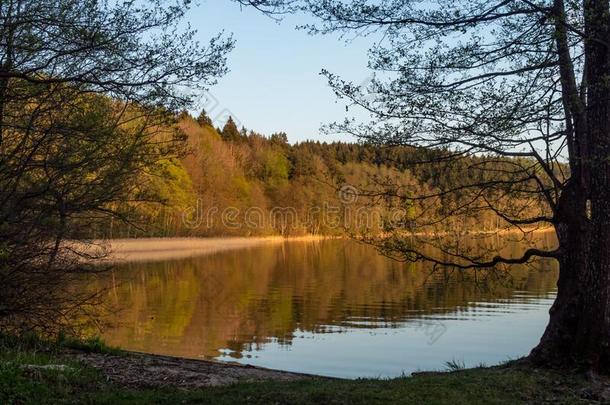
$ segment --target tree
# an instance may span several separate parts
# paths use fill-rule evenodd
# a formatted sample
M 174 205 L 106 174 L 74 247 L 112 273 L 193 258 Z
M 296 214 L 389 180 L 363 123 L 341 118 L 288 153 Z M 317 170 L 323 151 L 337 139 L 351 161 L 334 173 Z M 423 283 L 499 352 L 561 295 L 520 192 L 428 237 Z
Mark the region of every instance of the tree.
M 178 30 L 190 2 L 186 0 L 170 4 L 160 0 L 145 2 L 109 2 L 70 0 L 39 1 L 9 0 L 0 3 L 0 278 L 3 287 L 0 293 L 0 329 L 17 332 L 29 329 L 50 334 L 92 315 L 92 301 L 100 292 L 76 287 L 72 280 L 104 270 L 91 264 L 104 253 L 85 242 L 70 241 L 85 235 L 87 227 L 110 216 L 128 220 L 116 207 L 151 199 L 142 178 L 160 161 L 179 153 L 183 138 L 173 125 L 177 113 L 188 106 L 199 90 L 213 83 L 214 78 L 226 72 L 225 55 L 233 46 L 232 39 L 217 36 L 205 47 L 193 41 L 194 32 Z
M 235 142 L 241 140 L 241 134 L 236 125 L 232 117 L 230 115 L 221 132 L 222 138 L 226 141 Z
M 447 151 L 437 158 L 409 162 L 411 167 L 442 163 L 447 168 L 464 161 L 467 156 L 485 156 L 486 160 L 470 167 L 472 179 L 462 179 L 431 195 L 408 196 L 396 189 L 395 197 L 427 202 L 458 193 L 465 203 L 448 209 L 437 221 L 479 210 L 490 211 L 513 228 L 546 223 L 553 225 L 560 245 L 553 251 L 530 248 L 517 257 L 494 255 L 484 259 L 439 243 L 439 256 L 428 255 L 403 240 L 400 229 L 381 248 L 406 260 L 423 260 L 460 269 L 489 268 L 504 264 L 525 263 L 537 257 L 559 260 L 560 270 L 557 298 L 550 312 L 550 321 L 538 346 L 528 356 L 538 364 L 578 365 L 594 371 L 610 372 L 610 109 L 610 12 L 608 0 L 567 1 L 563 0 L 465 1 L 422 2 L 405 0 L 369 1 L 243 0 L 263 11 L 274 14 L 298 10 L 312 13 L 320 24 L 308 26 L 312 33 L 349 32 L 379 36 L 382 41 L 371 49 L 370 67 L 376 71 L 375 78 L 364 88 L 325 72 L 335 93 L 370 112 L 375 122 L 356 125 L 352 120 L 333 127 L 374 143 L 388 145 L 407 145 L 419 148 L 440 148 Z M 513 198 L 516 204 L 500 204 L 498 196 Z M 535 214 L 527 207 L 541 207 Z M 508 182 L 499 175 L 511 175 Z
M 202 110 L 196 120 L 199 125 L 203 127 L 206 126 L 213 126 L 212 121 L 208 115 L 207 114 L 205 110 Z
M 279 132 L 277 133 L 273 133 L 270 137 L 270 141 L 275 144 L 279 146 L 286 146 L 288 143 L 288 137 L 286 133 L 284 132 Z

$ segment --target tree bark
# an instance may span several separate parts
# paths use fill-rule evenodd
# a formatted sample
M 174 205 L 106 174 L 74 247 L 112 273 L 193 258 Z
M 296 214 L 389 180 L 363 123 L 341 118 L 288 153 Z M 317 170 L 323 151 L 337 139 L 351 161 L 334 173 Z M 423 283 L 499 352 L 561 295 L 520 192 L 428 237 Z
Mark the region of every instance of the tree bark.
M 601 180 L 610 178 L 609 176 L 602 174 L 593 178 L 590 208 L 584 195 L 567 189 L 561 199 L 557 219 L 556 230 L 562 254 L 559 259 L 560 273 L 557 285 L 558 289 L 556 299 L 550 310 L 549 322 L 539 344 L 532 351 L 529 357 L 535 364 L 547 366 L 574 366 L 601 373 L 610 373 L 610 199 L 609 186 L 599 190 Z
M 550 316 L 549 322 L 539 344 L 532 351 L 529 358 L 539 365 L 561 366 L 580 361 L 579 349 L 575 345 L 576 337 L 581 326 L 582 313 L 585 311 L 580 282 L 590 256 L 590 251 L 588 242 L 590 230 L 587 217 L 577 214 L 586 212 L 586 200 L 579 190 L 577 182 L 572 180 L 566 188 L 559 201 L 557 209 L 555 227 L 557 236 L 562 254 L 559 259 L 560 272 L 557 284 L 557 297 L 549 312 Z
M 584 121 L 587 128 L 576 131 L 576 135 L 586 144 L 588 150 L 570 158 L 576 161 L 584 176 L 573 176 L 561 197 L 556 210 L 555 223 L 561 254 L 557 298 L 550 311 L 550 321 L 539 344 L 530 354 L 530 359 L 539 364 L 579 366 L 586 369 L 603 373 L 610 373 L 610 48 L 610 21 L 608 0 L 585 0 L 585 61 L 586 76 Z
M 585 13 L 586 33 L 591 39 L 585 42 L 586 65 L 587 87 L 587 133 L 591 150 L 590 173 L 590 213 L 592 228 L 590 242 L 592 254 L 585 268 L 583 288 L 583 300 L 586 311 L 583 315 L 583 327 L 578 332 L 576 344 L 587 349 L 584 354 L 593 367 L 605 371 L 610 371 L 610 345 L 610 220 L 610 51 L 608 43 L 610 37 L 609 4 L 608 0 L 587 0 Z

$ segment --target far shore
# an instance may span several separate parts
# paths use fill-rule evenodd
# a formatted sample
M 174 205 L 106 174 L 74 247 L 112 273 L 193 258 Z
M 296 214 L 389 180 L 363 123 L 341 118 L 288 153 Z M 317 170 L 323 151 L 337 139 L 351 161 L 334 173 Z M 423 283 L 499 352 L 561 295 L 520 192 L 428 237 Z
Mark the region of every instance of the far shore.
M 81 242 L 68 242 L 80 245 L 76 250 L 90 254 L 93 261 L 105 263 L 138 262 L 149 262 L 188 258 L 221 252 L 268 245 L 275 245 L 290 242 L 311 242 L 332 239 L 349 238 L 345 236 L 308 235 L 291 237 L 275 236 L 246 236 L 224 237 L 193 237 L 135 238 L 96 240 L 91 241 L 85 244 Z M 464 236 L 471 235 L 489 235 L 493 234 L 504 235 L 519 232 L 535 233 L 542 232 L 547 232 L 554 229 L 548 226 L 521 230 L 517 229 L 500 229 L 492 231 L 465 231 Z M 428 233 L 413 233 L 412 236 L 422 236 L 429 235 Z M 436 233 L 438 237 L 450 233 Z
M 100 261 L 107 263 L 164 261 L 165 260 L 186 258 L 227 251 L 260 246 L 279 244 L 287 242 L 299 242 L 316 241 L 337 238 L 329 236 L 307 235 L 308 236 L 288 237 L 277 236 L 259 237 L 192 237 L 148 238 L 95 240 L 87 250 L 97 252 L 93 255 L 103 252 L 104 258 Z

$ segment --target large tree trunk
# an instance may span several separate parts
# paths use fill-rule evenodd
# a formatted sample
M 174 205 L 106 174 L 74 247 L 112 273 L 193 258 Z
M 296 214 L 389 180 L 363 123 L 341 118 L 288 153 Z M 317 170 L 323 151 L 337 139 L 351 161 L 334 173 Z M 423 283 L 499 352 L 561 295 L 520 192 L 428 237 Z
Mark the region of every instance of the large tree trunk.
M 587 312 L 587 329 L 582 329 L 577 341 L 589 347 L 591 351 L 585 354 L 604 372 L 610 371 L 610 215 L 610 52 L 609 46 L 610 35 L 609 0 L 587 0 L 590 13 L 585 15 L 587 26 L 587 34 L 592 40 L 585 42 L 585 50 L 587 57 L 587 77 L 590 82 L 587 87 L 587 112 L 588 132 L 591 148 L 591 164 L 590 187 L 591 221 L 592 231 L 590 237 L 591 248 L 593 253 L 585 270 L 583 289 L 585 293 L 584 302 Z
M 586 210 L 586 200 L 582 194 L 578 192 L 576 182 L 572 181 L 564 191 L 558 205 L 555 227 L 562 255 L 559 259 L 560 272 L 557 284 L 558 290 L 556 299 L 550 310 L 550 320 L 538 346 L 533 349 L 529 357 L 537 364 L 544 365 L 565 365 L 584 360 L 583 354 L 584 348 L 577 346 L 576 337 L 582 327 L 583 312 L 586 312 L 583 301 L 584 295 L 581 287 L 581 280 L 591 253 L 590 246 L 588 242 L 590 231 L 588 220 L 584 214 Z
M 592 197 L 589 208 L 583 194 L 566 190 L 562 198 L 556 225 L 556 230 L 562 254 L 559 259 L 560 271 L 557 297 L 550 311 L 550 320 L 538 346 L 533 349 L 529 357 L 536 364 L 548 366 L 574 366 L 603 373 L 610 373 L 610 188 L 610 184 L 597 192 L 601 179 L 610 179 L 610 176 L 599 175 L 600 179 L 592 182 Z M 603 170 L 593 170 L 599 173 Z
M 609 0 L 586 0 L 585 5 L 585 22 L 587 39 L 585 43 L 586 73 L 586 95 L 582 102 L 586 107 L 582 117 L 586 128 L 576 135 L 587 145 L 587 150 L 571 157 L 582 172 L 573 177 L 561 196 L 556 213 L 556 228 L 561 251 L 557 299 L 550 311 L 550 321 L 540 343 L 529 356 L 537 363 L 548 365 L 577 365 L 590 370 L 606 373 L 610 372 L 610 79 L 610 51 L 608 43 L 610 37 Z

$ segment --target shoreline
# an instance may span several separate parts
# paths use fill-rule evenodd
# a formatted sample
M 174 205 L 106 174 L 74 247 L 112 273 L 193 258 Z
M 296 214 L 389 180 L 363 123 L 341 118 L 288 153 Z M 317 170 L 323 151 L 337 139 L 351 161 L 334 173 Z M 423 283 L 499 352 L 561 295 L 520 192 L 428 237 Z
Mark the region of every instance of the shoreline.
M 202 359 L 194 359 L 171 356 L 124 350 L 120 349 L 118 354 L 108 354 L 91 352 L 75 349 L 64 350 L 63 356 L 77 361 L 102 373 L 107 380 L 124 387 L 137 388 L 153 388 L 170 387 L 189 390 L 230 385 L 238 383 L 273 381 L 286 382 L 304 380 L 339 380 L 336 378 L 267 368 L 256 366 Z
M 607 376 L 597 374 L 594 379 L 577 370 L 537 368 L 524 358 L 489 367 L 482 365 L 469 369 L 457 368 L 415 373 L 394 378 L 341 379 L 228 363 L 147 354 L 85 344 L 78 347 L 45 345 L 39 342 L 5 339 L 6 349 L 0 357 L 0 403 L 133 403 L 290 403 L 309 404 L 330 403 L 377 404 L 400 403 L 411 404 L 434 403 L 442 404 L 463 403 L 608 403 L 610 399 L 610 384 Z
M 177 237 L 129 238 L 84 241 L 71 241 L 67 242 L 75 249 L 85 254 L 85 261 L 96 262 L 104 264 L 115 264 L 135 262 L 154 262 L 158 261 L 182 259 L 247 248 L 294 242 L 314 242 L 333 239 L 353 239 L 346 236 L 310 235 L 285 237 L 281 236 L 237 236 L 215 237 Z M 504 235 L 521 232 L 517 229 L 499 229 L 492 231 L 465 231 L 463 236 L 481 236 L 486 237 L 493 234 Z M 543 233 L 551 231 L 552 227 L 539 228 L 526 229 L 526 232 L 537 233 Z M 418 237 L 431 235 L 426 233 L 414 233 L 410 236 Z M 434 236 L 443 236 L 442 232 Z
M 312 242 L 338 238 L 331 236 L 324 236 L 309 235 L 293 237 L 272 236 L 262 237 L 192 237 L 145 238 L 94 240 L 80 249 L 95 257 L 101 256 L 100 262 L 106 264 L 138 262 L 151 262 L 187 258 L 247 248 L 293 242 Z

